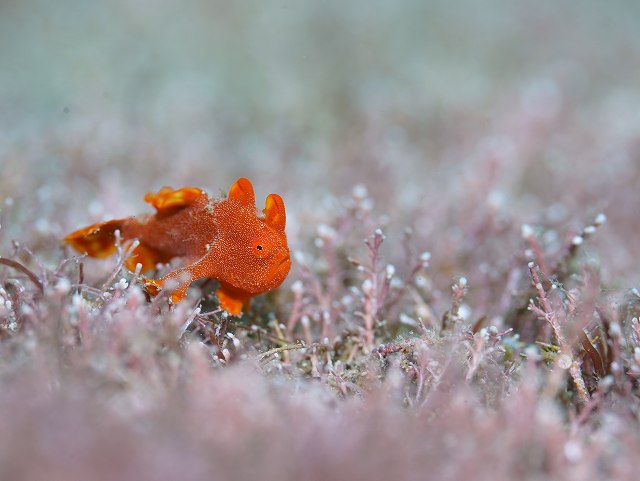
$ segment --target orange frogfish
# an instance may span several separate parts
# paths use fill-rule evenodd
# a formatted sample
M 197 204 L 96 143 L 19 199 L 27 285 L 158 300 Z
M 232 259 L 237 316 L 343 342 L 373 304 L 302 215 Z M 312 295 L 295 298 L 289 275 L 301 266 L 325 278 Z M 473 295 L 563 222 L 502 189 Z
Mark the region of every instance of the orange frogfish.
M 140 262 L 143 272 L 153 269 L 159 263 L 165 263 L 175 257 L 184 257 L 184 266 L 170 272 L 158 280 L 146 279 L 148 292 L 155 294 L 161 289 L 168 289 L 172 302 L 178 302 L 185 298 L 191 282 L 204 278 L 213 278 L 221 284 L 216 293 L 222 308 L 232 315 L 241 315 L 243 306 L 249 308 L 251 298 L 279 286 L 289 273 L 291 263 L 285 230 L 286 217 L 284 203 L 279 195 L 271 194 L 266 197 L 266 204 L 261 215 L 257 211 L 253 187 L 249 180 L 240 177 L 231 187 L 227 198 L 213 199 L 200 189 L 191 187 L 174 190 L 166 186 L 157 193 L 149 193 L 143 198 L 155 208 L 156 213 L 108 221 L 88 226 L 69 234 L 64 240 L 75 249 L 92 257 L 104 258 L 116 253 L 116 230 L 123 240 L 136 239 L 140 242 L 124 265 L 132 271 Z

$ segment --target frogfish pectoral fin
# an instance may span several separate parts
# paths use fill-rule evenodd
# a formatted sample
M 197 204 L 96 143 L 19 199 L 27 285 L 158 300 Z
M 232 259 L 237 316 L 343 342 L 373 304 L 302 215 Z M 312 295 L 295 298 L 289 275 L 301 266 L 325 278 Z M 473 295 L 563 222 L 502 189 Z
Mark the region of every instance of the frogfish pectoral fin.
M 142 275 L 140 279 L 144 287 L 144 288 L 149 295 L 153 296 L 157 296 L 160 292 L 162 290 L 162 286 L 160 282 L 156 280 L 147 278 Z
M 145 272 L 155 268 L 158 263 L 168 263 L 172 256 L 150 247 L 144 243 L 140 243 L 133 251 L 131 255 L 125 260 L 125 267 L 131 271 L 135 271 L 136 266 L 139 262 L 142 265 L 141 272 Z
M 177 303 L 183 300 L 187 297 L 188 290 L 192 282 L 204 276 L 200 274 L 199 264 L 183 267 L 170 272 L 158 280 L 145 279 L 145 286 L 148 293 L 152 295 L 157 295 L 162 290 L 166 290 L 171 293 L 169 298 L 172 302 Z
M 162 289 L 173 289 L 170 296 L 170 300 L 174 303 L 178 303 L 186 298 L 189 287 L 192 281 L 184 276 L 184 269 L 179 269 L 170 273 L 158 280 L 148 279 L 144 279 L 145 288 L 148 293 L 153 296 L 158 295 Z M 241 316 L 244 305 L 248 310 L 250 306 L 250 297 L 244 293 L 222 286 L 216 292 L 221 308 L 228 312 L 231 316 Z M 178 281 L 176 273 L 181 270 L 182 281 Z
M 177 287 L 173 288 L 172 284 L 176 281 L 173 279 L 165 280 L 166 276 L 158 280 L 143 278 L 144 287 L 147 293 L 152 296 L 157 296 L 164 288 L 173 289 L 169 297 L 172 303 L 177 303 L 185 299 L 187 295 L 189 287 L 191 283 L 190 281 L 181 283 Z
M 249 310 L 250 304 L 250 297 L 234 290 L 221 286 L 216 292 L 221 307 L 231 315 L 236 316 L 241 316 L 243 305 Z

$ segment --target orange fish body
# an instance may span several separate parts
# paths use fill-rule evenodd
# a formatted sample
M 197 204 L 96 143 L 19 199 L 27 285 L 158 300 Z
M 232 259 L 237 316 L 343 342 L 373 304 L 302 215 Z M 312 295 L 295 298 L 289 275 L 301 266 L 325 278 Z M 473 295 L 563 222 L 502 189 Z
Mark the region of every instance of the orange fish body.
M 155 214 L 108 221 L 83 228 L 68 235 L 64 240 L 77 250 L 93 257 L 106 257 L 116 252 L 114 231 L 119 230 L 122 239 L 138 239 L 139 244 L 124 264 L 132 271 L 139 262 L 144 272 L 175 257 L 184 257 L 185 266 L 170 272 L 159 280 L 147 280 L 147 289 L 153 293 L 162 288 L 172 291 L 171 300 L 177 302 L 185 298 L 189 287 L 193 281 L 204 278 L 214 278 L 221 284 L 216 293 L 222 308 L 233 315 L 240 315 L 244 304 L 248 309 L 252 297 L 277 287 L 285 280 L 291 265 L 285 230 L 286 216 L 283 200 L 276 194 L 269 194 L 261 216 L 257 212 L 253 187 L 247 179 L 241 178 L 232 185 L 227 199 L 212 199 L 202 190 L 190 187 L 177 190 L 165 187 L 156 194 L 147 194 L 144 199 L 156 209 Z

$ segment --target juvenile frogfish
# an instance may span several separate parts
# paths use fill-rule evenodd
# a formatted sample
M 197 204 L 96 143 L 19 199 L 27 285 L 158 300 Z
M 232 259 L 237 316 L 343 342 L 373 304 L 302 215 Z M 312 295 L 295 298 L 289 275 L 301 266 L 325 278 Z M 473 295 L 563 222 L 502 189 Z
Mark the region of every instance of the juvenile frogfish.
M 156 209 L 155 213 L 107 221 L 85 227 L 70 234 L 63 240 L 79 252 L 98 258 L 108 257 L 116 252 L 116 230 L 123 240 L 137 239 L 139 243 L 125 263 L 128 269 L 133 270 L 139 262 L 143 272 L 155 268 L 158 263 L 165 263 L 176 257 L 184 257 L 184 267 L 174 270 L 157 280 L 146 279 L 147 290 L 153 295 L 165 288 L 171 295 L 171 301 L 178 302 L 184 299 L 192 282 L 204 278 L 212 278 L 218 281 L 220 286 L 216 293 L 222 308 L 232 315 L 241 315 L 243 306 L 248 309 L 252 297 L 278 287 L 288 275 L 291 263 L 285 230 L 286 217 L 284 202 L 278 194 L 267 195 L 265 207 L 260 214 L 256 207 L 253 186 L 247 178 L 240 178 L 232 185 L 226 198 L 214 199 L 198 188 L 188 187 L 176 190 L 166 186 L 157 193 L 147 193 L 144 199 Z

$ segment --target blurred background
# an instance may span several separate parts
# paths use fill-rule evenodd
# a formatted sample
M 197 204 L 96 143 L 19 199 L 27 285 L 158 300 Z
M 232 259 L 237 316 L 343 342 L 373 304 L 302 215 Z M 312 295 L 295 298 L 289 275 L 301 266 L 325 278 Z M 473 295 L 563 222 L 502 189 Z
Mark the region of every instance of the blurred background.
M 543 75 L 570 76 L 577 94 L 600 94 L 603 87 L 634 87 L 637 71 L 637 24 L 640 6 L 632 0 L 594 1 L 486 1 L 481 6 L 470 0 L 454 2 L 436 1 L 295 1 L 135 1 L 86 2 L 79 0 L 62 0 L 54 5 L 44 0 L 4 1 L 0 7 L 0 59 L 3 65 L 0 89 L 5 122 L 29 120 L 52 124 L 70 123 L 89 112 L 122 116 L 152 131 L 180 129 L 187 133 L 208 134 L 213 125 L 225 124 L 248 135 L 264 135 L 278 129 L 292 129 L 298 135 L 337 136 L 364 116 L 400 115 L 426 119 L 453 109 L 496 101 L 515 85 Z
M 115 0 L 0 0 L 0 256 L 21 262 L 45 283 L 44 294 L 11 262 L 0 269 L 0 479 L 132 479 L 420 479 L 426 471 L 435 479 L 637 479 L 638 440 L 639 308 L 638 229 L 640 170 L 640 0 Z M 217 196 L 242 175 L 252 180 L 259 200 L 274 191 L 285 199 L 293 268 L 282 288 L 252 300 L 252 310 L 221 339 L 227 324 L 193 310 L 198 295 L 170 310 L 148 302 L 108 260 L 63 261 L 74 254 L 60 244 L 67 233 L 93 222 L 150 211 L 142 196 L 165 185 L 202 187 Z M 604 327 L 592 331 L 590 388 L 600 381 L 591 401 L 579 412 L 560 369 L 571 357 L 538 340 L 554 342 L 550 329 L 526 308 L 534 293 L 527 264 L 534 257 L 569 338 L 590 320 Z M 259 356 L 282 339 L 281 321 L 293 339 L 306 339 L 310 349 Z M 370 254 L 362 241 L 380 227 L 387 236 L 378 257 Z M 385 309 L 372 308 L 381 284 L 382 272 L 391 286 Z M 373 256 L 380 272 L 377 277 L 364 270 Z M 440 334 L 446 318 L 458 326 Z M 596 370 L 594 350 L 606 368 Z M 223 357 L 233 365 L 218 370 Z
M 371 224 L 386 226 L 392 235 L 409 225 L 416 230 L 421 246 L 439 253 L 453 276 L 481 263 L 477 232 L 490 214 L 498 217 L 513 250 L 519 248 L 521 225 L 565 226 L 559 237 L 581 228 L 603 210 L 612 222 L 607 238 L 617 246 L 608 253 L 611 272 L 634 277 L 628 261 L 640 254 L 629 235 L 636 219 L 640 129 L 640 3 L 632 0 L 477 1 L 246 1 L 152 0 L 96 2 L 77 0 L 3 0 L 0 6 L 0 193 L 12 199 L 12 224 L 5 223 L 5 238 L 58 237 L 86 222 L 144 211 L 143 193 L 164 186 L 197 185 L 217 194 L 241 175 L 253 180 L 259 199 L 271 192 L 281 193 L 287 203 L 290 239 L 295 248 L 302 248 L 320 223 L 331 223 L 356 185 L 366 186 L 376 215 Z

